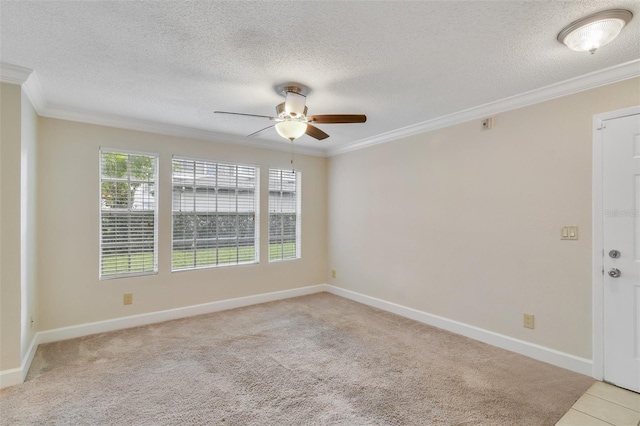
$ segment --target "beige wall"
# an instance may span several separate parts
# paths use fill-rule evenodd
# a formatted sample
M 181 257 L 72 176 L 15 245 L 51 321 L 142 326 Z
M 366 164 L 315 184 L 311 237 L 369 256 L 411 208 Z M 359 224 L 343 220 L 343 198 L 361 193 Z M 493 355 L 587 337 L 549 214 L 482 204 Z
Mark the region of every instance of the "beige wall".
M 21 202 L 20 193 L 21 137 L 21 86 L 1 83 L 0 88 L 0 243 L 0 371 L 20 367 L 21 359 L 20 355 L 21 335 L 20 319 L 21 311 L 21 247 L 20 210 Z
M 302 259 L 271 264 L 267 263 L 267 175 L 269 167 L 289 167 L 290 154 L 249 147 L 180 138 L 40 117 L 38 148 L 38 243 L 39 331 L 226 299 L 319 284 L 326 282 L 327 249 L 326 244 L 326 158 L 296 155 L 296 168 L 302 171 Z M 260 223 L 261 261 L 259 265 L 224 267 L 172 273 L 170 269 L 171 255 L 171 159 L 173 154 L 198 158 L 260 165 L 261 175 L 261 219 Z M 99 248 L 99 189 L 98 162 L 100 146 L 156 153 L 160 154 L 159 173 L 159 273 L 155 275 L 99 281 L 98 276 Z M 123 306 L 122 299 L 125 292 L 134 292 L 134 305 Z
M 18 367 L 35 330 L 45 330 L 327 282 L 330 268 L 338 272 L 334 285 L 586 358 L 591 358 L 591 173 L 592 115 L 640 104 L 640 79 L 635 79 L 497 115 L 493 130 L 481 131 L 476 121 L 345 154 L 329 159 L 298 155 L 295 167 L 303 171 L 303 243 L 301 260 L 271 264 L 267 263 L 267 168 L 288 166 L 289 156 L 285 153 L 37 117 L 18 86 L 1 84 L 0 193 L 0 371 Z M 218 268 L 170 273 L 171 221 L 171 155 L 254 164 L 261 167 L 261 264 Z M 100 146 L 159 153 L 159 271 L 158 275 L 100 281 L 98 277 L 99 204 L 98 151 Z M 559 228 L 564 225 L 580 226 L 580 241 L 559 241 Z M 536 330 L 521 328 L 523 312 L 536 314 Z M 122 305 L 123 292 L 134 292 L 134 305 Z M 20 329 L 33 314 L 36 327 Z
M 344 288 L 585 358 L 591 358 L 591 186 L 592 118 L 595 114 L 640 104 L 640 79 L 630 80 L 496 115 L 493 130 L 482 131 L 478 120 L 333 157 L 329 162 L 329 260 L 328 269 L 335 269 L 338 277 L 330 282 Z M 566 225 L 579 225 L 579 241 L 560 241 L 560 228 Z M 523 312 L 536 315 L 536 330 L 525 329 L 522 325 Z

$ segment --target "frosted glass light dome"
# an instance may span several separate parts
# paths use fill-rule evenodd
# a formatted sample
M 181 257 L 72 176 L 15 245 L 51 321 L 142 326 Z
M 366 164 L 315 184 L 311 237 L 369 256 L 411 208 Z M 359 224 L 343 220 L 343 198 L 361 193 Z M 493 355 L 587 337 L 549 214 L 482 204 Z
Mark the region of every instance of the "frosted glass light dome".
M 581 52 L 588 51 L 593 54 L 599 48 L 611 42 L 631 19 L 633 15 L 630 11 L 626 10 L 617 9 L 597 13 L 574 22 L 561 31 L 558 36 L 558 40 L 573 50 Z
M 280 122 L 275 125 L 276 130 L 280 136 L 281 136 L 292 141 L 305 134 L 308 125 L 304 122 L 290 120 Z

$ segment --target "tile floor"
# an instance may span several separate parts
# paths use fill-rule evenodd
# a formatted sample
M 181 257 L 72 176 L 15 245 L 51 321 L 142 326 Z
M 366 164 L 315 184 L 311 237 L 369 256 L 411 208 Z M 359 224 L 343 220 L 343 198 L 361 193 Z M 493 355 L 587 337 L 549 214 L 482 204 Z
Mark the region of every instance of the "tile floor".
M 560 420 L 555 426 L 605 426 L 609 425 L 622 426 L 640 426 L 640 394 L 601 382 L 596 382 L 586 392 Z

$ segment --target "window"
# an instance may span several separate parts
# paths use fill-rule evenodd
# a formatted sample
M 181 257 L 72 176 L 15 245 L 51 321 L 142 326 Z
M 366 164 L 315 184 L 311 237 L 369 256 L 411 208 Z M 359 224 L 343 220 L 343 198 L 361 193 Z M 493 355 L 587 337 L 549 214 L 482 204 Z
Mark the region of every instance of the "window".
M 299 171 L 270 169 L 269 174 L 269 261 L 283 260 L 300 258 L 301 246 L 300 242 L 301 230 L 301 175 Z
M 113 278 L 127 276 L 157 273 L 157 210 L 156 193 L 157 155 L 116 151 L 101 149 L 100 156 L 101 196 L 100 220 L 101 224 L 100 257 L 100 278 Z
M 258 189 L 259 168 L 252 166 L 218 163 L 173 157 L 173 194 L 172 271 L 229 265 L 256 263 L 258 258 L 259 237 L 258 228 Z

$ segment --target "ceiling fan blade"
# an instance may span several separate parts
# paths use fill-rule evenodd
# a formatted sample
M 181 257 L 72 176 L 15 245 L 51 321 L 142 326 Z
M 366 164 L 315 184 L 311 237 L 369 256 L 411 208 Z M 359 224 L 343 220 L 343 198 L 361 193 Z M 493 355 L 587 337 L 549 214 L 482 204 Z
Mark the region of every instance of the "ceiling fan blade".
M 318 140 L 322 140 L 328 138 L 329 136 L 328 134 L 316 127 L 312 125 L 307 123 L 307 128 L 305 132 L 308 135 Z
M 362 123 L 366 122 L 367 118 L 366 115 L 360 114 L 328 114 L 324 115 L 317 115 L 309 116 L 308 119 L 312 122 L 320 124 L 331 124 Z
M 223 114 L 236 115 L 254 117 L 262 118 L 266 118 L 272 120 L 276 120 L 276 117 L 267 116 L 261 115 L 249 114 L 232 112 L 220 111 L 214 111 L 214 113 L 219 114 Z
M 271 128 L 275 126 L 276 125 L 271 125 L 257 131 L 252 133 L 252 134 L 247 135 L 247 137 L 251 137 L 263 131 Z

